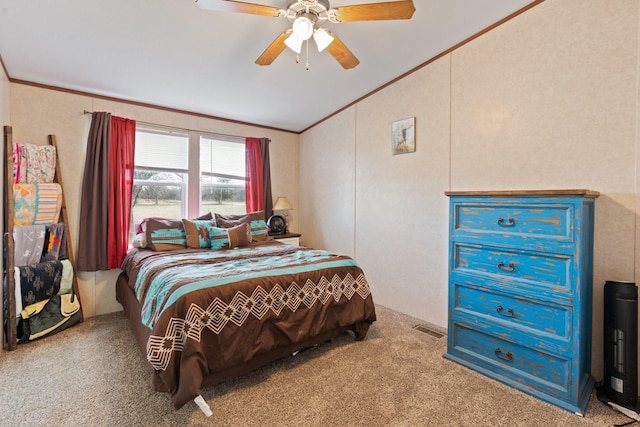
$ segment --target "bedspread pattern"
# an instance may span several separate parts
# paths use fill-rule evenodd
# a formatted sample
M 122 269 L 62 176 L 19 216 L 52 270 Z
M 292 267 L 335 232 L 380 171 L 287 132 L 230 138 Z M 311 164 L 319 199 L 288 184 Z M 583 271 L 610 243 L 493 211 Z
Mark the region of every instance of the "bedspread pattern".
M 278 284 L 269 291 L 258 285 L 250 296 L 238 291 L 229 304 L 217 297 L 208 307 L 203 308 L 197 304 L 191 304 L 184 318 L 171 317 L 164 336 L 150 336 L 147 348 L 147 359 L 156 370 L 167 370 L 173 351 L 182 351 L 186 340 L 190 339 L 200 342 L 202 331 L 206 328 L 216 334 L 220 333 L 229 322 L 241 327 L 250 315 L 261 320 L 267 312 L 271 311 L 277 316 L 286 307 L 294 313 L 303 303 L 308 309 L 317 303 L 326 304 L 332 297 L 337 303 L 343 295 L 350 300 L 356 292 L 364 301 L 370 294 L 369 287 L 363 273 L 354 278 L 349 274 L 343 279 L 336 275 L 330 280 L 323 276 L 318 283 L 308 280 L 301 286 L 294 281 L 285 289 Z
M 241 248 L 225 251 L 203 251 L 192 253 L 181 251 L 151 259 L 142 266 L 134 284 L 134 288 L 143 308 L 142 320 L 151 330 L 163 312 L 185 294 L 207 288 L 268 276 L 280 276 L 289 274 L 304 273 L 321 269 L 356 266 L 355 261 L 347 257 L 334 255 L 329 252 L 282 245 L 267 245 L 249 248 Z M 345 289 L 349 299 L 353 293 L 349 286 L 337 288 L 337 301 L 340 297 L 340 290 Z M 292 283 L 284 295 L 301 291 L 296 283 Z M 363 277 L 359 279 L 366 293 L 362 298 L 368 297 L 369 291 L 366 281 Z M 323 286 L 319 283 L 312 286 Z M 323 283 L 327 281 L 323 276 Z
M 375 311 L 368 283 L 362 271 L 351 258 L 322 251 L 271 242 L 262 242 L 249 247 L 230 250 L 187 249 L 168 252 L 155 252 L 147 250 L 132 250 L 126 257 L 122 267 L 140 305 L 142 322 L 150 331 L 146 349 L 147 359 L 154 368 L 154 386 L 156 390 L 170 392 L 176 409 L 197 395 L 202 384 L 213 384 L 218 375 L 223 377 L 255 358 L 267 358 L 271 354 L 281 354 L 284 349 L 301 348 L 324 337 L 349 329 L 353 330 L 357 339 L 365 338 L 369 325 L 375 320 Z

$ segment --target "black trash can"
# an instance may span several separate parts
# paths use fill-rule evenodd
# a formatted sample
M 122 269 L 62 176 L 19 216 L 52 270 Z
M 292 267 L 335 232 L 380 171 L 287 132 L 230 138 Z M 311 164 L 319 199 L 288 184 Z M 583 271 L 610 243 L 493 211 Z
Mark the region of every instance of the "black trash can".
M 604 381 L 603 386 L 606 396 L 613 401 L 627 407 L 635 407 L 638 401 L 637 356 L 638 310 L 638 292 L 636 283 L 607 281 L 604 287 Z

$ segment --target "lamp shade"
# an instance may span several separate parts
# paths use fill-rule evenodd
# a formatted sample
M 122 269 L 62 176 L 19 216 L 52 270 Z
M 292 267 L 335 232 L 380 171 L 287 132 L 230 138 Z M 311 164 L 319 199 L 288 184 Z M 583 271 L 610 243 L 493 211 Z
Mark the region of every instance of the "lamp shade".
M 284 40 L 285 45 L 295 52 L 299 54 L 301 51 L 302 45 L 304 40 L 296 35 L 294 31 L 285 41 Z
M 288 197 L 278 197 L 272 209 L 275 211 L 278 210 L 293 210 L 293 209 L 287 198 Z
M 334 41 L 334 37 L 330 33 L 330 32 L 325 29 L 320 28 L 313 33 L 313 37 L 316 43 L 319 52 L 321 52 L 327 47 Z

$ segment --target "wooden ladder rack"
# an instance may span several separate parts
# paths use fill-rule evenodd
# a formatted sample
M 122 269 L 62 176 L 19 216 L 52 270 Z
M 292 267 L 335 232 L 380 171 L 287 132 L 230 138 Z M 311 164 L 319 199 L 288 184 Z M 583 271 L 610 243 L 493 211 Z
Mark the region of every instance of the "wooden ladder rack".
M 4 270 L 6 278 L 5 297 L 6 305 L 5 309 L 7 325 L 6 331 L 7 349 L 11 351 L 17 349 L 17 333 L 15 322 L 20 313 L 16 313 L 15 288 L 16 284 L 13 272 L 15 268 L 15 243 L 13 237 L 15 210 L 13 188 L 14 181 L 13 172 L 13 135 L 11 126 L 4 126 L 4 229 L 4 233 L 6 248 L 6 256 Z M 62 189 L 62 199 L 60 216 L 58 221 L 66 224 L 66 244 L 67 256 L 73 269 L 72 291 L 81 303 L 73 252 L 72 248 L 67 209 L 65 200 L 56 139 L 55 135 L 48 135 L 48 144 L 56 147 L 56 154 L 54 182 L 59 184 Z

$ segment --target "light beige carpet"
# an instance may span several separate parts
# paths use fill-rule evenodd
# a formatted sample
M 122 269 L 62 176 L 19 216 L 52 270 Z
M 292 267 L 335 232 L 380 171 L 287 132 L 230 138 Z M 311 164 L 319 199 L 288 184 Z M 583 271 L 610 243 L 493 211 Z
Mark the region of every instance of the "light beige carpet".
M 168 395 L 154 392 L 150 384 L 151 372 L 136 344 L 123 314 L 117 313 L 92 318 L 56 335 L 28 344 L 20 345 L 17 351 L 0 353 L 0 426 L 402 426 L 608 426 L 629 421 L 627 417 L 607 407 L 593 396 L 583 418 L 512 389 L 443 358 L 447 337 L 437 338 L 414 329 L 418 320 L 378 305 L 378 319 L 363 342 L 355 342 L 349 333 L 331 342 L 281 360 L 238 379 L 202 390 L 202 394 L 213 410 L 213 416 L 207 419 L 192 401 L 177 412 L 173 409 Z

